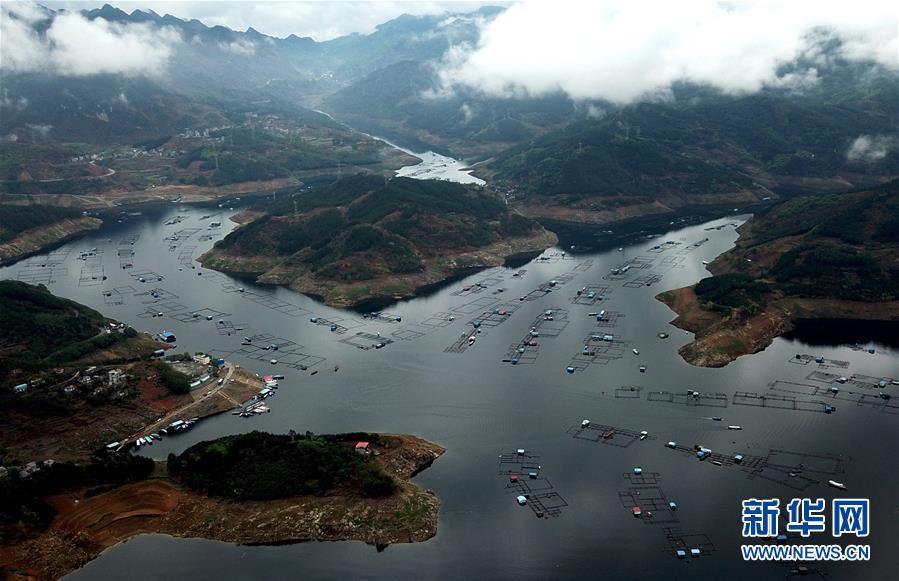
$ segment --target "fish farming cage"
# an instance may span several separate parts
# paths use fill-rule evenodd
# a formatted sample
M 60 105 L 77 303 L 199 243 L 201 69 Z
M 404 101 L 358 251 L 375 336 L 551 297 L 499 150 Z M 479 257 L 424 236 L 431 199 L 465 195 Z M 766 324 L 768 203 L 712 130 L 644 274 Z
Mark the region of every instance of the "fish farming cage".
M 102 290 L 101 293 L 103 298 L 104 304 L 111 305 L 125 305 L 125 297 L 134 293 L 135 289 L 130 286 L 125 286 L 123 287 L 117 287 L 110 289 Z
M 169 242 L 169 251 L 172 252 L 179 249 L 180 245 L 202 229 L 196 228 L 185 228 L 187 229 L 182 229 L 164 238 L 164 241 Z
M 638 488 L 648 486 L 656 487 L 661 481 L 661 474 L 657 472 L 645 472 L 645 471 L 638 474 L 631 472 L 626 472 L 622 474 L 623 478 L 629 482 L 634 487 Z
M 506 353 L 503 355 L 502 362 L 516 364 L 516 365 L 531 364 L 535 363 L 539 353 L 539 343 L 536 345 L 529 345 L 522 343 L 510 345 Z M 519 352 L 519 349 L 523 349 L 523 352 Z
M 444 352 L 453 353 L 461 353 L 465 352 L 470 345 L 469 341 L 469 337 L 473 336 L 471 332 L 465 332 L 460 335 L 456 340 L 444 349 Z
M 450 325 L 455 321 L 450 319 L 456 316 L 448 312 L 440 311 L 434 313 L 427 318 L 421 321 L 420 324 L 431 327 L 440 328 Z
M 266 294 L 249 291 L 245 291 L 239 295 L 245 299 L 264 307 L 275 311 L 286 316 L 297 317 L 312 314 L 309 310 L 277 298 L 270 294 Z
M 527 452 L 520 454 L 515 452 L 499 454 L 499 463 L 498 474 L 504 476 L 515 475 L 526 476 L 528 472 L 535 471 L 539 472 L 542 468 L 540 461 L 540 456 Z
M 78 283 L 79 286 L 100 286 L 105 278 L 105 269 L 102 263 L 98 261 L 92 261 L 90 262 L 85 262 L 80 271 Z
M 200 247 L 195 244 L 192 244 L 188 246 L 182 246 L 180 251 L 178 253 L 178 262 L 183 266 L 189 266 L 193 265 L 194 259 L 194 252 Z
M 638 505 L 643 512 L 640 516 L 640 520 L 646 525 L 672 525 L 680 522 L 676 512 L 672 510 L 662 489 L 656 486 L 638 486 L 629 490 L 622 490 L 617 493 L 623 507 L 629 511 L 634 507 Z
M 576 258 L 567 253 L 561 252 L 549 252 L 541 255 L 536 258 L 534 262 L 543 263 L 554 263 L 566 260 L 571 261 L 576 260 Z
M 837 360 L 814 356 L 806 354 L 796 354 L 788 360 L 792 363 L 802 365 L 807 365 L 810 363 L 817 363 L 819 368 L 833 368 L 846 369 L 850 367 L 850 362 L 842 360 Z
M 680 245 L 682 243 L 675 241 L 667 241 L 657 245 L 656 245 L 646 250 L 646 252 L 652 253 L 659 254 L 663 253 L 668 250 L 673 249 Z
M 363 319 L 367 319 L 371 321 L 375 321 L 391 323 L 397 323 L 401 322 L 402 318 L 401 316 L 393 313 L 389 313 L 381 311 L 374 312 L 361 314 Z
M 196 310 L 177 313 L 171 316 L 176 320 L 183 323 L 198 322 L 202 321 L 206 322 L 208 317 L 212 317 L 213 320 L 216 320 L 231 316 L 231 314 L 210 308 L 203 308 Z
M 817 479 L 811 478 L 803 473 L 787 470 L 773 466 L 764 465 L 752 471 L 747 474 L 747 479 L 751 480 L 756 478 L 779 484 L 796 491 L 803 491 L 812 486 L 820 483 L 821 481 Z
M 286 347 L 279 347 L 278 351 L 270 350 L 266 350 L 262 347 L 251 345 L 244 345 L 238 350 L 231 352 L 231 354 L 239 353 L 245 357 L 259 361 L 264 362 L 274 359 L 278 361 L 277 365 L 304 371 L 325 361 L 324 357 L 312 355 L 304 352 L 302 345 L 293 344 Z
M 548 286 L 542 286 L 542 285 L 536 289 L 535 289 L 524 295 L 520 299 L 520 301 L 534 301 L 544 297 L 548 294 L 552 292 L 552 288 Z
M 154 288 L 144 292 L 134 293 L 134 297 L 147 297 L 149 300 L 140 301 L 144 304 L 151 304 L 171 300 L 175 300 L 180 297 L 174 293 L 161 288 Z
M 602 318 L 596 321 L 595 326 L 599 328 L 612 328 L 616 327 L 620 319 L 625 318 L 626 314 L 619 311 L 607 311 Z
M 705 407 L 724 408 L 728 407 L 728 396 L 723 393 L 708 393 L 695 396 L 685 392 L 681 393 L 677 393 L 666 391 L 650 391 L 647 395 L 647 401 L 652 402 L 670 403 L 692 407 Z
M 702 246 L 707 242 L 708 242 L 708 238 L 705 238 L 692 243 L 678 250 L 676 254 L 682 255 L 686 255 L 691 253 Z
M 570 427 L 565 431 L 575 439 L 622 448 L 627 448 L 635 442 L 640 440 L 641 435 L 639 431 L 608 425 L 592 423 L 585 427 L 579 424 Z M 655 440 L 656 436 L 652 435 L 648 435 L 643 439 L 648 440 Z
M 885 381 L 888 386 L 893 382 L 893 377 L 878 377 L 861 374 L 853 374 L 846 383 L 854 385 L 853 386 L 865 389 L 879 389 L 880 383 L 881 381 Z
M 590 284 L 577 291 L 575 295 L 570 300 L 572 304 L 591 306 L 597 303 L 607 299 L 611 289 L 608 286 L 599 284 Z
M 235 323 L 230 320 L 218 320 L 216 323 L 216 329 L 219 335 L 226 336 L 230 336 L 243 331 L 250 326 L 246 323 Z
M 526 495 L 528 502 L 527 504 L 538 518 L 553 518 L 561 516 L 563 508 L 569 506 L 566 500 L 557 492 L 553 491 L 529 495 Z
M 340 339 L 339 342 L 353 346 L 363 350 L 367 350 L 375 348 L 377 344 L 382 344 L 382 348 L 394 342 L 392 339 L 385 338 L 379 335 L 365 332 L 357 332 L 356 334 L 351 336 Z
M 678 256 L 667 256 L 663 258 L 660 262 L 660 266 L 671 269 L 672 268 L 683 268 L 683 263 L 687 257 L 683 256 Z
M 884 411 L 891 411 L 891 407 L 899 411 L 899 405 L 893 404 L 890 400 L 881 398 L 879 393 L 861 393 L 849 391 L 843 388 L 850 385 L 848 381 L 840 390 L 835 392 L 824 386 L 818 386 L 777 380 L 769 384 L 770 391 L 779 394 L 786 394 L 790 397 L 801 396 L 822 398 L 826 401 L 837 401 L 853 403 L 859 406 L 866 406 Z M 871 389 L 877 387 L 869 385 L 866 389 Z M 856 387 L 852 383 L 851 387 Z
M 485 327 L 489 328 L 497 326 L 508 320 L 513 313 L 521 307 L 520 303 L 518 304 L 503 304 L 483 313 L 479 316 L 473 318 L 466 323 L 472 327 L 477 322 L 480 327 Z
M 641 399 L 643 387 L 641 386 L 636 386 L 627 385 L 616 388 L 614 393 L 616 399 Z
M 173 314 L 186 309 L 184 305 L 175 301 L 167 301 L 165 302 L 157 303 L 152 306 L 145 307 L 145 310 L 137 315 L 138 318 L 144 319 L 157 317 L 161 312 L 164 316 Z
M 787 395 L 763 394 L 752 392 L 739 391 L 734 393 L 732 400 L 733 405 L 739 405 L 796 411 L 816 412 L 825 413 L 828 408 L 829 404 L 822 401 L 812 401 L 797 399 L 796 397 Z
M 337 317 L 330 319 L 322 317 L 317 317 L 313 323 L 319 326 L 325 326 L 330 329 L 333 325 L 333 332 L 339 334 L 345 334 L 350 328 L 348 321 L 340 317 Z M 355 327 L 362 326 L 361 322 L 360 324 Z
M 809 472 L 833 476 L 845 473 L 845 465 L 852 458 L 826 454 L 814 454 L 776 449 L 771 449 L 765 458 L 765 465 L 786 470 Z
M 585 272 L 592 268 L 595 259 L 589 258 L 580 262 L 572 268 L 573 270 L 579 272 Z
M 526 477 L 520 478 L 515 482 L 510 482 L 506 484 L 505 489 L 506 493 L 513 493 L 516 495 L 522 495 L 527 496 L 533 494 L 538 494 L 553 490 L 553 485 L 547 478 L 539 477 L 533 478 Z
M 418 339 L 433 331 L 433 327 L 427 327 L 416 324 L 409 324 L 391 332 L 391 336 L 392 336 L 400 340 L 411 341 Z
M 457 313 L 470 314 L 474 314 L 482 311 L 494 305 L 500 301 L 500 299 L 493 297 L 487 297 L 485 296 L 452 308 L 451 310 Z
M 140 239 L 141 233 L 136 233 L 121 237 L 118 242 L 118 246 L 132 246 Z
M 68 276 L 68 272 L 66 268 L 49 268 L 31 267 L 20 269 L 17 273 L 17 280 L 32 284 L 52 284 L 57 282 L 58 278 Z
M 651 286 L 661 281 L 663 277 L 663 274 L 654 273 L 639 276 L 624 283 L 623 286 L 626 288 L 638 288 L 646 286 Z
M 154 271 L 145 269 L 136 271 L 133 270 L 129 272 L 129 276 L 133 279 L 139 281 L 142 277 L 144 280 L 144 282 L 160 282 L 166 279 L 164 276 Z
M 701 533 L 686 533 L 679 527 L 666 527 L 662 529 L 669 548 L 667 552 L 674 554 L 674 551 L 681 549 L 688 551 L 695 548 L 700 549 L 702 556 L 708 556 L 715 552 L 716 548 L 707 534 Z

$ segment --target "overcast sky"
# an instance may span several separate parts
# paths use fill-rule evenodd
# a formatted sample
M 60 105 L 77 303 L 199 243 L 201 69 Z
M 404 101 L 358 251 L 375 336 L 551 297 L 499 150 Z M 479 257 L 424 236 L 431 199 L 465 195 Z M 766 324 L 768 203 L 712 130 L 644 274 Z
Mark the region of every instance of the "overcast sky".
M 752 92 L 769 85 L 801 89 L 816 83 L 834 55 L 850 60 L 874 61 L 899 71 L 899 46 L 897 42 L 897 8 L 894 0 L 732 0 L 533 0 L 511 3 L 507 10 L 491 21 L 471 22 L 481 30 L 479 43 L 453 45 L 436 66 L 444 93 L 462 85 L 495 95 L 539 95 L 563 91 L 575 99 L 603 99 L 619 103 L 664 95 L 674 81 L 704 83 L 735 94 Z M 43 70 L 72 76 L 102 73 L 161 76 L 182 42 L 190 42 L 173 28 L 89 21 L 73 11 L 58 17 L 44 35 L 35 34 L 32 24 L 42 16 L 33 3 L 0 2 L 0 68 L 20 71 Z M 354 32 L 369 33 L 378 25 L 404 13 L 422 14 L 472 10 L 490 2 L 203 2 L 139 2 L 114 2 L 127 11 L 142 7 L 240 30 L 250 27 L 274 36 L 301 35 L 323 40 Z M 102 2 L 46 2 L 51 7 L 83 8 L 100 6 Z M 252 41 L 220 47 L 247 55 L 255 54 Z M 839 50 L 822 51 L 822 41 L 835 38 L 840 40 Z M 802 59 L 803 67 L 785 73 L 783 65 Z
M 485 5 L 506 5 L 506 1 L 405 1 L 401 0 L 383 1 L 308 1 L 270 0 L 257 2 L 208 0 L 172 1 L 141 0 L 121 2 L 108 0 L 104 1 L 53 1 L 41 3 L 51 8 L 67 7 L 76 9 L 97 8 L 108 2 L 129 13 L 136 9 L 151 9 L 162 15 L 168 13 L 183 19 L 195 18 L 210 26 L 223 25 L 241 32 L 251 27 L 270 36 L 285 37 L 291 34 L 311 37 L 319 41 L 326 40 L 356 32 L 365 34 L 373 31 L 376 26 L 403 14 L 432 14 L 450 11 L 470 11 Z

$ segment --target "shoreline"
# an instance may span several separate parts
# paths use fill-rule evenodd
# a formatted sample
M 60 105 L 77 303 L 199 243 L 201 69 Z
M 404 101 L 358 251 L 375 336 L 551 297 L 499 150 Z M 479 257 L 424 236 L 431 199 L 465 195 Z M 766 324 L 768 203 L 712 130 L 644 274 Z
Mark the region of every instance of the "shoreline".
M 550 230 L 542 229 L 531 236 L 505 239 L 483 248 L 450 256 L 440 256 L 427 260 L 423 271 L 411 274 L 386 276 L 350 283 L 316 279 L 310 272 L 299 268 L 282 268 L 282 263 L 290 257 L 269 258 L 254 256 L 241 256 L 219 252 L 214 247 L 196 259 L 204 267 L 237 277 L 252 277 L 256 283 L 284 286 L 320 301 L 331 307 L 357 309 L 364 305 L 386 305 L 425 294 L 453 281 L 483 269 L 499 266 L 519 256 L 542 252 L 558 243 L 558 237 Z
M 871 303 L 831 299 L 818 299 L 790 297 L 771 300 L 761 312 L 747 319 L 737 320 L 726 318 L 701 308 L 691 285 L 661 293 L 654 298 L 667 305 L 677 316 L 669 323 L 678 328 L 694 333 L 694 340 L 679 349 L 679 353 L 683 359 L 692 365 L 700 367 L 723 367 L 741 356 L 753 354 L 765 350 L 775 339 L 795 330 L 795 321 L 823 319 L 854 321 L 899 321 L 899 301 Z
M 290 544 L 309 541 L 359 541 L 378 546 L 425 541 L 436 535 L 440 500 L 433 492 L 410 482 L 411 477 L 429 466 L 445 452 L 444 448 L 415 436 L 382 434 L 390 446 L 375 449 L 376 460 L 397 482 L 399 490 L 384 499 L 334 494 L 319 496 L 300 496 L 264 501 L 231 501 L 187 491 L 169 479 L 163 463 L 157 463 L 157 471 L 147 480 L 126 485 L 88 498 L 84 490 L 57 495 L 49 499 L 58 512 L 47 531 L 23 543 L 0 548 L 1 565 L 10 574 L 23 578 L 56 579 L 82 567 L 108 550 L 141 534 L 164 534 L 179 538 L 200 538 L 247 545 Z
M 20 233 L 10 240 L 0 244 L 0 266 L 9 266 L 32 256 L 53 250 L 84 235 L 85 233 L 99 229 L 104 222 L 99 218 L 87 216 L 67 219 L 48 225 L 37 227 Z

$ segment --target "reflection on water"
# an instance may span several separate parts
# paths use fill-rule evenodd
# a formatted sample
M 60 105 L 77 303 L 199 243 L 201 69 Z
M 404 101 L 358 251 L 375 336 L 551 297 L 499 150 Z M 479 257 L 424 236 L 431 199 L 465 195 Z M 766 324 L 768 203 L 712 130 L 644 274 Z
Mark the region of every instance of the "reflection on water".
M 734 227 L 707 228 L 741 221 L 732 217 L 682 229 L 614 250 L 573 256 L 555 248 L 522 266 L 484 270 L 426 296 L 392 305 L 380 319 L 333 309 L 286 289 L 256 285 L 199 267 L 194 260 L 231 226 L 227 213 L 205 218 L 206 211 L 172 206 L 101 230 L 57 249 L 0 270 L 0 277 L 45 283 L 51 290 L 148 332 L 174 331 L 180 351 L 209 351 L 254 370 L 285 374 L 270 414 L 245 420 L 228 414 L 201 421 L 193 430 L 140 451 L 161 459 L 198 441 L 252 429 L 303 432 L 385 431 L 416 434 L 447 447 L 447 453 L 415 480 L 442 498 L 438 536 L 424 544 L 392 546 L 382 552 L 360 543 L 311 543 L 274 547 L 250 547 L 147 535 L 120 545 L 72 575 L 75 579 L 247 578 L 455 579 L 459 578 L 760 579 L 787 577 L 789 567 L 741 562 L 739 508 L 743 498 L 835 497 L 828 478 L 847 483 L 852 496 L 872 499 L 871 563 L 813 565 L 833 580 L 890 578 L 896 571 L 895 539 L 899 537 L 895 508 L 899 466 L 882 458 L 896 449 L 898 416 L 882 406 L 870 378 L 899 377 L 895 347 L 878 348 L 874 355 L 839 345 L 807 347 L 797 341 L 778 340 L 763 352 L 716 370 L 691 367 L 677 353 L 691 336 L 668 325 L 674 314 L 653 296 L 708 276 L 702 264 L 734 244 Z M 519 448 L 536 453 L 554 491 L 567 503 L 558 517 L 538 519 L 529 507 L 519 507 L 499 472 L 498 455 Z M 754 474 L 745 467 L 697 461 L 691 453 L 665 448 L 669 439 L 689 448 L 698 443 L 730 458 L 736 453 L 789 465 L 800 451 L 844 467 L 838 475 L 808 472 L 794 477 L 776 467 Z M 635 483 L 625 478 L 639 465 L 678 506 L 674 519 L 635 519 L 631 513 Z M 669 538 L 689 534 L 708 541 L 708 554 L 690 563 L 675 560 Z M 612 439 L 574 437 L 584 418 L 621 429 Z M 275 366 L 268 352 L 240 345 L 251 334 L 282 344 Z M 778 394 L 797 409 L 758 408 L 747 394 Z M 823 372 L 859 377 L 834 396 Z M 515 366 L 510 363 L 535 323 L 542 331 Z M 460 352 L 456 346 L 471 333 L 474 319 L 483 321 L 476 343 Z M 394 341 L 382 349 L 362 349 L 377 333 Z M 625 433 L 644 430 L 652 437 L 628 443 Z M 831 398 L 837 413 L 819 413 L 824 398 Z M 612 343 L 590 342 L 595 334 L 614 336 Z M 688 388 L 707 395 L 700 400 L 685 396 Z M 622 275 L 609 274 L 624 263 L 632 266 Z M 606 311 L 601 321 L 587 314 Z M 80 250 L 97 250 L 80 260 Z M 822 368 L 812 357 L 826 358 Z
M 899 321 L 871 321 L 828 319 L 800 319 L 795 322 L 795 329 L 782 337 L 788 340 L 793 340 L 810 345 L 824 345 L 829 346 L 850 345 L 858 349 L 866 350 L 871 348 L 884 347 L 889 347 L 895 350 L 899 349 Z

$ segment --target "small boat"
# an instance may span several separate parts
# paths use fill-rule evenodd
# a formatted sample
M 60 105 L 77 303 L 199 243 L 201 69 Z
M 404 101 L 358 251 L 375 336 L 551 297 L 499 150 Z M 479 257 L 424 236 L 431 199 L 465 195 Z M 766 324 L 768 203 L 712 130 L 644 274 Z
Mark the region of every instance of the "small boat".
M 590 420 L 584 419 L 581 423 L 581 427 L 584 428 L 585 428 L 589 427 L 590 423 Z
M 614 430 L 608 430 L 602 433 L 602 438 L 604 439 L 608 439 L 612 438 L 614 434 Z
M 636 475 L 641 475 L 642 473 L 642 468 L 640 467 L 634 467 L 633 469 L 633 473 Z
M 645 373 L 646 369 L 646 367 L 645 365 L 641 365 L 640 367 L 639 365 L 639 370 L 641 373 Z
M 675 449 L 677 446 L 676 442 L 672 441 L 668 441 L 670 442 L 667 442 L 666 447 L 668 447 L 672 449 Z
M 314 370 L 310 375 L 314 375 L 318 373 L 318 370 Z
M 832 480 L 828 480 L 828 485 L 835 488 L 842 490 L 847 490 L 847 488 L 845 484 Z
M 640 440 L 645 440 L 648 436 L 648 431 L 647 431 L 643 430 L 645 431 L 641 431 L 639 437 Z
M 677 504 L 674 502 L 672 501 L 668 503 L 670 510 L 672 510 L 672 511 L 677 509 Z
M 514 474 L 511 474 L 509 480 L 511 483 L 515 483 L 518 482 L 518 476 Z
M 527 501 L 526 497 L 522 495 L 518 495 L 516 500 L 518 504 L 522 506 L 526 505 Z
M 575 368 L 571 366 L 567 366 L 566 369 L 567 373 L 572 374 L 575 372 Z
M 713 464 L 717 466 L 721 466 L 723 465 L 722 462 L 721 462 L 717 460 L 713 460 L 712 463 Z
M 642 510 L 639 506 L 634 506 L 632 509 L 633 516 L 639 518 L 642 514 Z
M 639 355 L 639 350 L 635 348 L 633 349 L 632 350 L 635 355 Z
M 722 419 L 723 418 L 715 416 L 717 417 L 712 417 L 712 420 L 715 421 L 722 421 Z
M 729 430 L 742 430 L 742 427 L 738 425 L 728 425 L 727 428 Z

